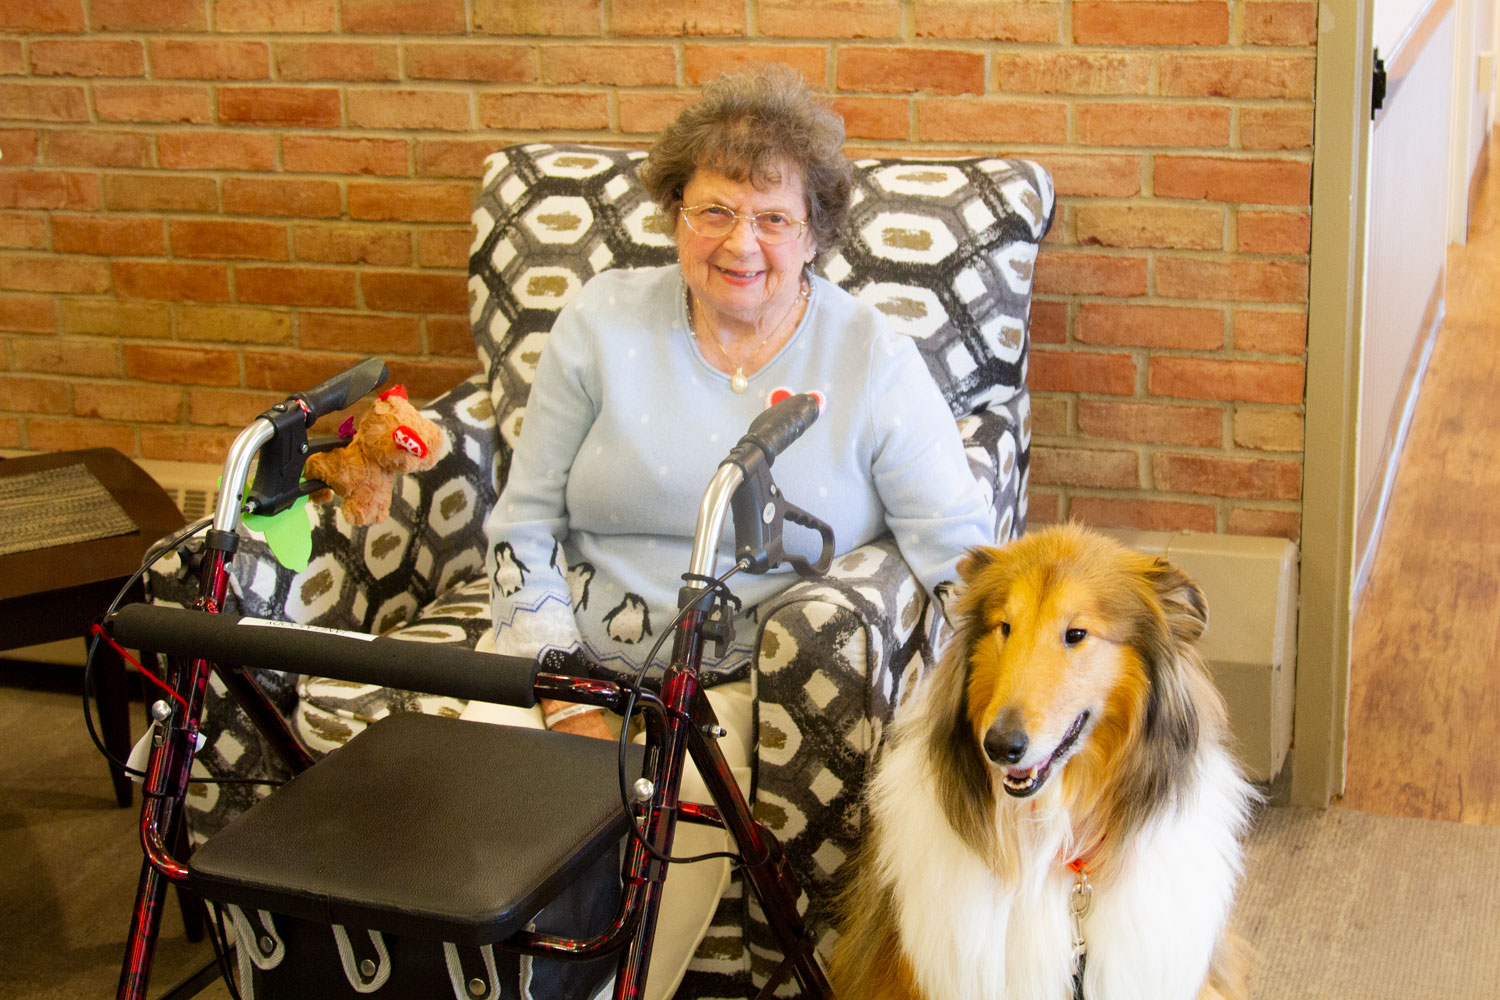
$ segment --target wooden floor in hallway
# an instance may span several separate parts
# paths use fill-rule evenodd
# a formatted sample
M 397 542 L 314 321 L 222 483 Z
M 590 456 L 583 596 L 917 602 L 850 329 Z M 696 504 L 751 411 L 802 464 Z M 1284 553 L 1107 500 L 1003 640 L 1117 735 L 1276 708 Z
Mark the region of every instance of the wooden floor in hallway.
M 1342 806 L 1375 813 L 1500 826 L 1500 166 L 1492 149 L 1489 170 L 1473 213 L 1468 243 L 1449 249 L 1445 316 L 1418 399 L 1372 570 L 1354 618 L 1347 779 Z

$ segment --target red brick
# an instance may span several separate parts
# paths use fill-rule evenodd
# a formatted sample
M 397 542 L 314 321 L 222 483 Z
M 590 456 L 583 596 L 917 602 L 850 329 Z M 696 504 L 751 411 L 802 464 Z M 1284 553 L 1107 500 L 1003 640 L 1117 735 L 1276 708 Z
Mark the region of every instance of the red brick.
M 248 388 L 293 392 L 303 390 L 354 365 L 363 359 L 363 354 L 317 354 L 304 351 L 247 351 L 244 358 L 245 384 Z
M 1210 533 L 1216 531 L 1216 513 L 1214 507 L 1208 504 L 1115 497 L 1073 496 L 1069 504 L 1069 519 L 1101 529 L 1133 529 L 1151 531 L 1196 531 Z
M 888 93 L 981 94 L 985 92 L 985 60 L 982 52 L 964 50 L 904 47 L 878 47 L 851 45 L 840 49 L 837 56 L 836 82 L 839 90 Z
M 348 189 L 350 218 L 377 221 L 398 221 L 465 222 L 469 220 L 476 191 L 472 184 L 456 182 L 349 182 Z
M 202 31 L 208 29 L 205 0 L 90 0 L 90 27 L 96 31 L 160 30 L 165 31 Z
M 269 76 L 269 57 L 267 45 L 259 41 L 213 41 L 169 39 L 150 41 L 149 48 L 152 76 L 158 79 L 244 80 L 264 79 Z
M 1057 2 L 996 2 L 992 0 L 915 0 L 913 5 L 916 36 L 1015 42 L 1040 42 L 1057 43 L 1062 40 L 1062 4 Z
M 821 89 L 826 82 L 827 50 L 826 46 L 749 44 L 735 45 L 689 43 L 684 46 L 683 59 L 685 80 L 691 85 L 703 85 L 715 79 L 721 74 L 753 72 L 760 67 L 773 64 L 783 64 L 792 68 L 813 87 Z
M 140 174 L 106 174 L 104 197 L 106 207 L 115 211 L 215 211 L 218 207 L 218 195 L 215 180 L 207 177 L 192 177 L 162 173 Z
M 996 142 L 1038 144 L 1059 144 L 1067 141 L 1067 107 L 1060 102 L 1028 101 L 1003 98 L 932 98 L 916 100 L 917 135 L 920 140 L 946 142 Z
M 241 344 L 289 344 L 292 339 L 292 313 L 257 307 L 246 307 L 215 305 L 202 306 L 178 303 L 174 308 L 176 314 L 178 339 L 184 341 L 204 341 Z
M 1198 494 L 1221 497 L 1294 500 L 1301 495 L 1301 466 L 1299 462 L 1262 459 L 1248 459 L 1202 454 L 1157 454 L 1152 456 L 1152 471 L 1155 488 L 1167 492 Z
M 229 300 L 229 288 L 226 268 L 222 265 L 170 262 L 115 261 L 113 265 L 114 280 L 116 293 L 125 298 L 141 298 L 162 301 L 186 301 L 221 302 Z
M 993 54 L 990 86 L 1001 93 L 1020 94 L 1106 94 L 1125 95 L 1150 93 L 1154 59 L 1148 54 L 1131 52 L 1071 51 L 1041 52 L 997 52 Z
M 603 24 L 601 0 L 571 0 L 565 4 L 552 0 L 473 0 L 473 18 L 475 28 L 482 32 L 501 35 L 527 35 L 552 37 L 575 36 L 599 36 L 602 32 Z
M 1072 351 L 1032 350 L 1030 357 L 1028 384 L 1033 391 L 1081 392 L 1128 396 L 1134 392 L 1137 375 L 1137 363 L 1131 356 L 1125 354 Z
M 55 75 L 81 77 L 127 77 L 144 75 L 145 67 L 144 50 L 139 42 L 123 40 L 35 40 L 30 47 L 32 73 L 39 76 Z
M 1061 496 L 1055 492 L 1038 488 L 1032 483 L 1027 500 L 1027 520 L 1030 527 L 1060 523 Z
M 1139 486 L 1139 464 L 1136 452 L 1129 450 L 1106 450 L 1033 446 L 1030 459 L 1029 476 L 1031 482 L 1040 485 L 1077 486 L 1099 488 L 1133 488 Z
M 172 169 L 269 171 L 275 168 L 275 137 L 270 134 L 214 130 L 162 133 L 157 140 L 161 167 Z
M 1303 212 L 1245 211 L 1237 213 L 1237 246 L 1242 253 L 1306 254 L 1310 248 L 1310 214 Z
M 1221 201 L 1235 203 L 1308 206 L 1310 198 L 1311 166 L 1308 162 L 1273 159 L 1238 159 L 1207 157 L 1158 156 L 1155 163 L 1154 192 L 1156 196 Z
M 1243 5 L 1243 41 L 1247 44 L 1258 44 L 1282 46 L 1314 46 L 1317 40 L 1318 5 L 1310 0 L 1297 0 L 1293 2 L 1258 2 L 1252 0 Z
M 0 76 L 7 75 L 26 75 L 27 67 L 22 45 L 19 39 L 0 39 Z
M 182 389 L 138 384 L 112 384 L 79 382 L 73 384 L 73 411 L 76 416 L 95 419 L 126 421 L 176 422 L 181 418 L 183 407 Z
M 1237 447 L 1254 450 L 1299 453 L 1303 450 L 1303 435 L 1304 419 L 1301 413 L 1294 409 L 1250 407 L 1241 406 L 1235 408 L 1233 423 L 1233 442 Z
M 220 87 L 218 91 L 218 119 L 221 123 L 286 127 L 332 127 L 340 125 L 342 116 L 338 89 L 328 88 L 277 87 Z
M 1283 537 L 1295 542 L 1300 541 L 1300 514 L 1294 510 L 1278 510 L 1236 507 L 1231 510 L 1228 520 L 1228 531 L 1234 534 L 1264 537 Z
M 438 268 L 449 267 L 463 268 L 467 266 L 474 237 L 472 226 L 461 229 L 428 229 L 417 232 L 417 261 L 420 266 Z
M 1281 57 L 1262 54 L 1231 55 L 1163 54 L 1160 60 L 1160 93 L 1167 96 L 1255 99 L 1312 99 L 1316 60 L 1311 55 Z
M 214 0 L 214 29 L 220 33 L 237 32 L 300 33 L 330 32 L 338 30 L 336 0 Z
M 1169 356 L 1157 356 L 1150 359 L 1147 376 L 1148 392 L 1156 396 L 1246 402 L 1302 404 L 1304 389 L 1304 366 L 1292 363 Z
M 360 274 L 360 282 L 366 307 L 377 310 L 397 312 L 428 312 L 454 314 L 468 312 L 468 288 L 466 275 L 459 274 L 424 272 L 379 272 L 365 271 Z
M 418 139 L 416 143 L 416 172 L 419 177 L 449 177 L 478 178 L 483 177 L 485 157 L 496 151 L 498 143 L 494 140 Z
M 307 349 L 364 352 L 376 355 L 388 353 L 405 354 L 421 354 L 420 321 L 414 316 L 378 316 L 365 314 L 305 313 L 300 316 L 298 324 L 298 344 Z
M 238 435 L 239 430 L 214 431 L 180 427 L 143 426 L 139 429 L 141 458 L 220 464 Z
M 1241 309 L 1236 312 L 1233 325 L 1234 348 L 1240 350 L 1299 356 L 1306 351 L 1307 316 L 1305 312 L 1278 312 Z
M 177 257 L 226 259 L 246 259 L 283 261 L 289 259 L 287 226 L 280 224 L 211 219 L 207 220 L 173 220 L 168 224 L 173 256 Z
M 99 119 L 107 121 L 142 122 L 177 122 L 203 124 L 212 121 L 213 113 L 212 99 L 208 87 L 182 84 L 100 84 L 94 84 L 94 102 Z
M 911 101 L 901 97 L 836 97 L 830 103 L 831 108 L 843 118 L 847 135 L 852 139 L 886 139 L 897 140 L 910 138 L 912 129 Z
M 0 375 L 0 409 L 24 413 L 65 414 L 70 412 L 68 381 L 61 379 L 24 377 L 12 375 Z
M 1068 303 L 1064 301 L 1053 301 L 1034 298 L 1031 305 L 1029 332 L 1031 343 L 1036 344 L 1063 344 L 1067 341 L 1068 319 Z
M 462 91 L 410 90 L 382 90 L 352 91 L 348 94 L 350 125 L 371 128 L 466 130 L 472 126 L 469 93 Z
M 40 212 L 0 212 L 0 247 L 8 249 L 27 249 L 44 250 L 49 248 L 49 233 L 47 216 Z
M 461 361 L 435 360 L 396 359 L 391 362 L 390 369 L 392 381 L 406 386 L 414 403 L 430 400 L 454 387 L 480 370 L 477 360 Z
M 468 80 L 507 83 L 534 83 L 537 77 L 536 60 L 532 46 L 502 45 L 489 42 L 469 43 L 425 43 L 407 42 L 404 49 L 406 75 L 410 79 Z
M 1065 196 L 1114 197 L 1129 197 L 1140 193 L 1142 189 L 1142 157 L 1137 155 L 1105 155 L 1061 153 L 1048 152 L 1035 156 L 1052 176 L 1057 195 Z
M 149 217 L 114 217 L 54 215 L 52 221 L 54 249 L 64 253 L 98 254 L 112 256 L 161 256 L 167 251 L 162 219 Z
M 1311 149 L 1313 134 L 1313 111 L 1311 105 L 1302 107 L 1294 106 L 1248 107 L 1240 110 L 1240 147 L 1249 150 L 1282 149 L 1292 150 Z
M 16 366 L 19 370 L 42 373 L 100 377 L 117 377 L 122 373 L 119 345 L 110 340 L 94 338 L 47 337 L 43 338 L 14 338 L 11 343 Z
M 604 93 L 561 93 L 524 91 L 507 93 L 482 93 L 478 95 L 478 122 L 482 127 L 529 131 L 559 129 L 598 130 L 608 128 L 610 124 L 608 98 Z
M 462 34 L 466 31 L 467 21 L 464 0 L 342 0 L 342 26 L 344 31 L 352 33 L 397 34 Z
M 1069 400 L 1066 396 L 1056 397 L 1040 395 L 1031 398 L 1031 427 L 1033 438 L 1053 438 L 1066 436 L 1069 432 Z
M 1080 204 L 1075 211 L 1075 228 L 1078 244 L 1122 247 L 1163 248 L 1213 250 L 1224 249 L 1224 214 L 1221 209 L 1157 203 L 1137 203 L 1128 204 Z
M 198 425 L 223 426 L 239 428 L 245 426 L 258 414 L 263 412 L 284 398 L 281 393 L 233 389 L 203 388 L 188 388 L 188 422 Z
M 425 319 L 427 349 L 430 354 L 450 357 L 469 358 L 474 355 L 475 348 L 471 325 L 466 317 L 453 317 L 428 315 Z
M 617 86 L 670 86 L 676 83 L 677 58 L 675 50 L 667 44 L 560 44 L 541 47 L 541 79 L 550 84 L 591 84 Z
M 622 132 L 636 134 L 655 133 L 663 130 L 688 106 L 696 101 L 695 95 L 684 93 L 621 92 L 618 97 L 619 107 L 619 127 Z
M 1074 337 L 1078 342 L 1097 345 L 1146 347 L 1197 350 L 1218 350 L 1223 348 L 1225 339 L 1225 318 L 1223 309 L 1087 302 L 1080 304 L 1074 323 Z
M 240 385 L 240 353 L 228 348 L 210 348 L 199 343 L 185 347 L 148 345 L 144 343 L 125 343 L 120 347 L 124 354 L 124 376 L 147 382 L 166 382 L 173 385 Z
M 31 418 L 26 421 L 26 444 L 30 449 L 40 451 L 61 451 L 101 447 L 111 447 L 128 456 L 136 455 L 135 430 L 127 425 L 69 419 L 51 419 Z
M 63 171 L 16 171 L 0 173 L 0 207 L 18 209 L 58 209 L 93 210 L 100 207 L 100 192 L 98 175 Z
M 151 136 L 137 132 L 115 132 L 93 129 L 86 131 L 62 130 L 47 132 L 44 157 L 48 163 L 55 166 L 147 167 L 151 165 Z
M 1308 267 L 1306 261 L 1285 261 L 1244 259 L 1218 260 L 1159 258 L 1156 263 L 1155 283 L 1158 294 L 1173 298 L 1294 303 L 1306 302 L 1308 294 Z
M 1187 446 L 1218 446 L 1224 442 L 1224 419 L 1222 411 L 1216 408 L 1140 403 L 1111 402 L 1083 399 L 1078 402 L 1078 428 L 1082 436 L 1109 440 Z
M 355 306 L 355 275 L 348 271 L 323 268 L 238 266 L 235 270 L 235 284 L 237 299 L 243 303 L 302 306 L 341 307 L 351 308 Z
M 354 138 L 346 137 L 310 135 L 287 135 L 282 138 L 282 157 L 284 169 L 290 172 L 304 172 L 401 176 L 408 172 L 408 145 L 405 139 Z
M 19 291 L 73 293 L 101 293 L 109 290 L 109 265 L 102 261 L 47 255 L 16 255 L 0 256 L 0 289 Z
M 338 184 L 330 180 L 296 180 L 277 178 L 226 178 L 223 185 L 224 209 L 229 214 L 288 216 L 302 218 L 332 218 L 342 214 L 342 199 Z
M 300 225 L 294 229 L 294 249 L 297 260 L 331 263 L 390 265 L 406 265 L 412 262 L 411 237 L 407 227 L 395 227 L 337 223 L 328 225 Z
M 763 36 L 804 37 L 810 34 L 840 38 L 899 38 L 902 31 L 902 6 L 899 0 L 760 0 L 758 7 L 758 31 Z
M 1072 11 L 1073 42 L 1082 44 L 1135 46 L 1140 45 L 1223 45 L 1229 41 L 1230 12 L 1228 4 L 1223 2 L 1131 2 L 1127 0 L 1075 0 Z
M 745 5 L 737 0 L 613 0 L 610 11 L 610 26 L 616 34 L 667 37 L 699 35 L 744 35 L 747 30 Z
M 114 338 L 141 338 L 164 339 L 171 335 L 171 310 L 166 304 L 126 301 L 112 298 L 97 300 L 66 298 L 57 303 L 61 331 L 68 334 L 99 335 Z
M 0 330 L 21 333 L 53 333 L 57 328 L 57 310 L 55 300 L 50 295 L 0 294 Z M 50 338 L 46 341 L 33 341 L 12 338 L 11 343 L 17 367 L 24 370 L 36 370 L 22 361 L 23 356 L 22 345 L 53 342 Z
M 391 81 L 400 79 L 399 49 L 395 44 L 373 43 L 279 41 L 274 44 L 274 58 L 279 78 L 290 81 L 328 80 L 339 81 Z
M 82 85 L 62 84 L 0 83 L 0 108 L 4 108 L 5 117 L 14 120 L 77 122 L 88 121 L 90 116 L 86 92 Z
M 1158 103 L 1111 103 L 1079 105 L 1076 110 L 1077 142 L 1090 146 L 1191 146 L 1204 147 L 1227 146 L 1230 138 L 1232 109 L 1224 106 Z
M 85 30 L 85 21 L 83 0 L 27 0 L 0 5 L 0 32 L 15 33 L 77 33 Z
M 1125 297 L 1141 296 L 1147 293 L 1147 260 L 1142 257 L 1052 252 L 1043 249 L 1036 264 L 1034 291 L 1045 294 L 1086 294 Z

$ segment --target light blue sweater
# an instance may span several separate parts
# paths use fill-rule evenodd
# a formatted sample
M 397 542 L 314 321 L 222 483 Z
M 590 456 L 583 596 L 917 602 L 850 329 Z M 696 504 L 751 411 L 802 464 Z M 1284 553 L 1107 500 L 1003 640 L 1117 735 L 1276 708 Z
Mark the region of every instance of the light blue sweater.
M 953 418 L 910 339 L 892 332 L 876 310 L 821 278 L 813 279 L 811 301 L 797 330 L 772 360 L 750 378 L 749 392 L 735 394 L 726 375 L 706 363 L 690 334 L 680 270 L 673 267 L 607 271 L 593 278 L 560 313 L 541 354 L 505 489 L 486 523 L 498 650 L 528 656 L 550 648 L 583 649 L 612 675 L 634 671 L 673 616 L 689 557 L 699 501 L 718 465 L 777 388 L 821 392 L 827 402 L 818 421 L 776 460 L 772 474 L 788 500 L 832 525 L 840 555 L 891 531 L 906 562 L 928 590 L 953 577 L 955 562 L 969 546 L 993 543 L 994 511 L 970 471 Z M 707 684 L 744 676 L 756 635 L 751 609 L 797 579 L 786 567 L 762 576 L 737 574 L 729 585 L 744 604 L 732 650 L 704 671 Z M 785 533 L 787 551 L 816 556 L 816 533 L 788 523 Z M 732 520 L 727 518 L 717 573 L 728 569 L 734 545 Z M 670 638 L 657 662 L 670 656 Z

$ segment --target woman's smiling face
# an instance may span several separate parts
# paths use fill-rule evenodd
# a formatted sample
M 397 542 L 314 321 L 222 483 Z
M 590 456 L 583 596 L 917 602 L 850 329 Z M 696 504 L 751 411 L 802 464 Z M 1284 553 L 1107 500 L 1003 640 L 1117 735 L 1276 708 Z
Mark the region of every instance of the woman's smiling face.
M 806 228 L 796 240 L 780 245 L 767 245 L 757 238 L 748 220 L 738 220 L 732 231 L 722 238 L 701 237 L 687 226 L 680 211 L 675 221 L 674 234 L 684 277 L 693 296 L 717 325 L 732 327 L 743 324 L 775 323 L 789 311 L 800 292 L 802 269 L 813 260 L 816 248 L 811 232 Z M 750 180 L 734 181 L 713 170 L 699 169 L 683 190 L 684 206 L 718 204 L 743 216 L 775 211 L 803 220 L 809 213 L 800 176 L 788 167 L 782 167 L 777 184 L 757 188 Z

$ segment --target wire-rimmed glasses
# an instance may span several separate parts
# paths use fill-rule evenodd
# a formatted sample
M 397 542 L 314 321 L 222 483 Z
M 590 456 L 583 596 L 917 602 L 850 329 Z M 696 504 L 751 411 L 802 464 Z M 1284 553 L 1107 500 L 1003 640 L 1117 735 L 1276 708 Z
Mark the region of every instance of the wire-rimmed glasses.
M 795 218 L 784 212 L 770 211 L 743 215 L 715 202 L 697 205 L 680 207 L 680 211 L 689 229 L 704 238 L 719 239 L 728 236 L 740 220 L 748 221 L 756 238 L 766 245 L 779 245 L 797 240 L 805 231 L 809 220 Z

